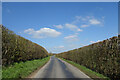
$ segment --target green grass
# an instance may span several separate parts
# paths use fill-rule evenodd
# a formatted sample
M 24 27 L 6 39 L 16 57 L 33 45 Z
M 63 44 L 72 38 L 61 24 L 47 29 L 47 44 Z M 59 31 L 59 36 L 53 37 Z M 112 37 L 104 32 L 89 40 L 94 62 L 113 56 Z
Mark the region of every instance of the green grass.
M 0 80 L 2 79 L 2 66 L 0 64 Z
M 16 63 L 15 64 L 8 67 L 3 67 L 2 70 L 2 77 L 3 79 L 8 78 L 24 78 L 31 74 L 31 73 L 40 67 L 41 67 L 47 63 L 49 61 L 50 57 L 45 58 L 41 59 L 40 59 L 29 61 L 24 62 Z
M 91 70 L 92 69 L 89 69 L 84 66 L 78 64 L 72 61 L 61 58 L 59 58 L 71 64 L 79 69 L 83 72 L 94 80 L 94 79 L 99 78 L 106 80 L 110 80 L 111 79 L 101 74 Z

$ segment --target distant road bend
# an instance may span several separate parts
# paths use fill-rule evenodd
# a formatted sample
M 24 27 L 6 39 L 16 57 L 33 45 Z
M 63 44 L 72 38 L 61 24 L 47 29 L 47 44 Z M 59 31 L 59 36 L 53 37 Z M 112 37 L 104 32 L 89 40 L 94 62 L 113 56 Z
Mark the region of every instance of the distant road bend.
M 89 77 L 82 72 L 80 70 L 68 63 L 53 56 L 52 56 L 47 64 L 38 71 L 34 76 L 34 78 L 79 78 L 79 80 L 87 80 L 85 79 L 89 80 L 93 80 L 89 78 L 91 77 Z

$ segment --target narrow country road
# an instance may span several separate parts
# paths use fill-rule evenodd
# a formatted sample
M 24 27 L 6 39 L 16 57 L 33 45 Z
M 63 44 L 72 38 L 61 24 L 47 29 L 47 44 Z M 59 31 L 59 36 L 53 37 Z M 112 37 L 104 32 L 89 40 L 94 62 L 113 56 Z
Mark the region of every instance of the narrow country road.
M 87 80 L 85 79 L 89 80 L 93 80 L 91 79 L 86 75 L 85 74 L 75 67 L 64 61 L 57 58 L 53 56 L 52 56 L 47 64 L 43 67 L 35 74 L 34 78 L 79 78 L 79 80 L 85 80 L 83 79 Z

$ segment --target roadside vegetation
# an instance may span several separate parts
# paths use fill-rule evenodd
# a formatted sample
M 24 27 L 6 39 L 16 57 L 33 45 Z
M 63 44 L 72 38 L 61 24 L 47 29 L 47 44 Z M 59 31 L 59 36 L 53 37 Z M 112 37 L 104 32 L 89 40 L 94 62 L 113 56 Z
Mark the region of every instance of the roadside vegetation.
M 2 65 L 0 65 L 0 80 L 2 79 Z
M 91 70 L 92 69 L 89 69 L 84 66 L 78 64 L 72 61 L 64 59 L 65 58 L 59 58 L 67 62 L 76 67 L 86 74 L 87 75 L 94 80 L 94 79 L 98 79 L 98 78 L 106 80 L 111 80 L 109 78 L 101 74 Z
M 24 78 L 30 74 L 39 67 L 42 67 L 49 59 L 49 55 L 46 49 L 39 45 L 18 35 L 17 35 L 12 31 L 8 29 L 2 25 L 0 25 L 0 30 L 2 30 L 2 78 L 5 79 L 11 78 L 13 79 L 18 78 L 16 79 L 20 78 Z
M 22 62 L 20 61 L 24 62 L 29 60 L 40 59 L 44 58 L 48 56 L 48 53 L 46 49 L 45 49 L 41 46 L 37 44 L 32 42 L 32 41 L 26 39 L 18 35 L 17 35 L 12 31 L 3 26 L 1 27 L 0 28 L 2 28 L 2 65 L 4 66 L 8 66 L 15 63 L 16 62 Z
M 28 76 L 33 72 L 39 68 L 43 66 L 49 61 L 50 57 L 46 57 L 46 58 L 34 60 L 23 62 L 18 63 L 14 63 L 14 65 L 10 65 L 9 67 L 3 67 L 2 70 L 2 78 L 5 79 L 9 79 L 9 78 L 13 79 L 24 78 Z
M 116 36 L 109 39 L 106 39 L 106 40 L 91 44 L 91 45 L 86 46 L 76 49 L 61 53 L 56 55 L 57 56 L 65 59 L 68 60 L 72 61 L 78 64 L 86 67 L 87 68 L 91 69 L 91 70 L 104 75 L 108 77 L 112 80 L 120 79 L 120 34 L 118 37 Z

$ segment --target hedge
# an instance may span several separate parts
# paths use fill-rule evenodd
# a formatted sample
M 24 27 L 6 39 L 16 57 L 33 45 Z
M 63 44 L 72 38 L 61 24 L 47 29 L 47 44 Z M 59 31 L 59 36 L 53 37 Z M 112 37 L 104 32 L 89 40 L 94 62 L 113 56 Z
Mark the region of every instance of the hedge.
M 24 38 L 18 35 L 17 35 L 12 31 L 3 26 L 1 27 L 2 29 L 2 62 L 3 66 L 9 65 L 14 63 L 17 62 L 24 61 L 22 62 L 29 60 L 37 59 L 41 59 L 48 56 L 48 52 L 41 46 L 35 43 L 31 42 L 31 41 Z
M 56 56 L 61 57 L 65 59 L 73 61 L 90 69 L 97 72 L 102 74 L 111 78 L 111 80 L 113 80 L 120 79 L 120 34 L 119 37 L 113 37 L 109 39 L 99 42 L 86 46 L 76 49 L 61 53 Z

